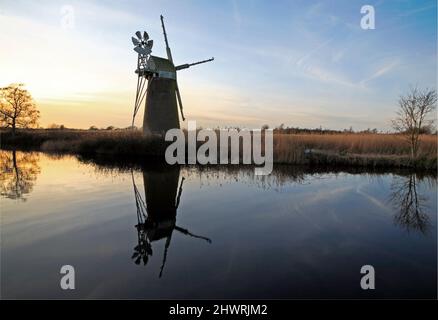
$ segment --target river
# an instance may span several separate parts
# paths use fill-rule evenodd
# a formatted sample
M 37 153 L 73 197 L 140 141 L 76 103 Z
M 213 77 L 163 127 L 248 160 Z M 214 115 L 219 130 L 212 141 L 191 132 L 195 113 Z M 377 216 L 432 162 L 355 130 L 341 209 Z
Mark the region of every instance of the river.
M 255 176 L 254 170 L 237 166 L 219 167 L 167 167 L 155 165 L 138 166 L 98 164 L 71 156 L 56 156 L 39 153 L 1 151 L 1 292 L 3 298 L 60 298 L 64 299 L 113 298 L 144 298 L 151 299 L 196 298 L 437 298 L 437 178 L 433 176 L 410 172 L 378 172 L 290 167 L 276 167 L 271 175 L 263 177 Z M 361 268 L 369 264 L 375 269 L 375 290 L 361 289 Z M 74 268 L 75 290 L 62 290 L 60 268 L 67 264 Z

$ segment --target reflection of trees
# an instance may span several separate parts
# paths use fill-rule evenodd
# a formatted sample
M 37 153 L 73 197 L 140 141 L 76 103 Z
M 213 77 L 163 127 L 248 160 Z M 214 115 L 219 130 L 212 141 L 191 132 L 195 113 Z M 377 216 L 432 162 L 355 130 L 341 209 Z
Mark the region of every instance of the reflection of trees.
M 403 227 L 408 230 L 412 230 L 419 231 L 424 234 L 430 226 L 430 223 L 426 205 L 427 198 L 422 195 L 418 192 L 418 179 L 416 174 L 412 174 L 405 177 L 396 177 L 391 186 L 391 197 L 390 199 L 397 211 L 397 213 L 394 218 L 395 223 Z
M 314 166 L 310 167 L 285 165 L 275 165 L 272 174 L 265 176 L 255 176 L 253 166 L 223 165 L 216 165 L 212 166 L 183 166 L 181 170 L 185 176 L 198 179 L 201 187 L 205 184 L 211 185 L 215 183 L 221 186 L 228 183 L 240 182 L 249 185 L 269 189 L 279 190 L 283 186 L 288 186 L 292 183 L 302 184 L 311 183 L 313 179 L 324 179 L 328 174 L 336 176 L 344 174 L 355 175 L 366 175 L 366 177 L 377 177 L 390 174 L 396 176 L 391 187 L 391 195 L 390 200 L 397 211 L 395 218 L 395 223 L 409 230 L 416 230 L 425 233 L 429 225 L 429 218 L 425 205 L 428 200 L 418 193 L 417 187 L 419 182 L 423 184 L 429 183 L 431 188 L 436 189 L 437 179 L 435 174 L 417 172 L 412 175 L 406 175 L 406 171 L 384 168 L 348 167 Z M 102 159 L 90 159 L 80 158 L 84 162 L 93 165 L 99 173 L 108 175 L 127 171 L 133 168 L 140 168 L 144 171 L 150 171 L 153 167 L 150 163 L 146 163 L 142 166 L 136 162 L 126 163 L 119 163 L 109 162 Z M 151 199 L 163 197 L 158 194 L 150 197 Z M 163 185 L 159 181 L 155 185 Z M 176 185 L 172 188 L 166 190 L 176 189 Z
M 0 191 L 2 196 L 11 199 L 20 199 L 25 200 L 24 196 L 31 192 L 34 184 L 40 171 L 39 160 L 39 156 L 37 153 L 33 153 L 1 150 L 0 153 L 0 158 L 1 174 L 0 172 L 1 187 Z

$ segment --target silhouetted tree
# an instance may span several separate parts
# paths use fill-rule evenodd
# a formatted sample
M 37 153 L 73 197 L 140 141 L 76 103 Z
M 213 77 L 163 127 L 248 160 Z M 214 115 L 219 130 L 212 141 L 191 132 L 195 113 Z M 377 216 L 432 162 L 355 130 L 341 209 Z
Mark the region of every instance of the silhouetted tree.
M 60 125 L 56 124 L 57 123 L 53 123 L 47 126 L 49 127 L 46 128 L 51 129 L 60 129 Z
M 32 98 L 29 92 L 25 89 L 23 84 L 12 84 L 6 87 L 0 88 L 0 123 L 2 127 L 11 128 L 14 136 L 16 128 L 26 128 L 33 127 L 38 125 L 38 120 L 40 115 Z

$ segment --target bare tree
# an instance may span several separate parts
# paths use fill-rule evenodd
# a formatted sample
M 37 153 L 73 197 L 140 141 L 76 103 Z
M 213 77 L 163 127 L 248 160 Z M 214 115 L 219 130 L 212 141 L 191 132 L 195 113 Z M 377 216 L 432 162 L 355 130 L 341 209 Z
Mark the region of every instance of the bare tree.
M 410 145 L 411 153 L 412 158 L 416 158 L 420 143 L 420 135 L 431 128 L 435 119 L 434 118 L 433 112 L 436 108 L 437 94 L 435 90 L 427 89 L 421 90 L 416 87 L 410 89 L 410 91 L 405 95 L 400 96 L 398 103 L 399 107 L 397 114 L 397 118 L 392 121 L 392 125 L 395 130 L 405 135 Z
M 14 135 L 16 128 L 27 128 L 36 126 L 40 115 L 32 98 L 29 92 L 25 89 L 23 84 L 12 84 L 6 87 L 0 88 L 0 124 L 2 127 L 11 128 Z

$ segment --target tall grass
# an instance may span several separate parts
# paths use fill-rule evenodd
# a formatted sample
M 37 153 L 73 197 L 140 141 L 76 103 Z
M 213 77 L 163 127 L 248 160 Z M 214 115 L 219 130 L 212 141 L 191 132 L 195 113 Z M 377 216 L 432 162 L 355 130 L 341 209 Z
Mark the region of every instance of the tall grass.
M 273 143 L 274 163 L 297 164 L 348 165 L 382 167 L 417 167 L 429 169 L 437 169 L 437 135 L 422 135 L 417 159 L 413 160 L 409 157 L 410 152 L 409 145 L 402 135 L 392 134 L 362 133 L 316 134 L 291 134 L 275 133 Z M 134 157 L 133 156 L 163 157 L 165 150 L 169 143 L 157 137 L 145 137 L 140 131 L 124 130 L 99 130 L 95 131 L 83 130 L 43 130 L 19 130 L 13 138 L 8 131 L 1 131 L 1 141 L 2 147 L 26 148 L 43 151 L 90 155 Z
M 86 154 L 130 156 L 138 155 L 159 156 L 164 155 L 166 144 L 160 139 L 152 137 L 146 137 L 139 131 L 127 131 L 105 131 L 85 132 L 76 139 L 50 139 L 44 142 L 41 146 L 41 151 L 52 152 L 66 152 L 71 153 Z
M 130 156 L 138 154 L 149 155 L 159 155 L 164 154 L 166 146 L 161 139 L 150 137 L 145 137 L 140 131 L 134 130 L 98 130 L 94 131 L 88 130 L 73 130 L 69 129 L 65 130 L 35 129 L 37 130 L 18 130 L 14 138 L 8 131 L 1 131 L 1 139 L 2 147 L 12 148 L 14 147 L 24 149 L 39 150 L 47 152 L 57 152 L 77 154 L 125 155 Z
M 308 149 L 321 150 L 335 152 L 341 154 L 386 155 L 409 155 L 410 151 L 409 145 L 406 141 L 403 136 L 394 134 L 352 134 L 347 133 L 343 134 L 331 134 L 327 135 L 309 134 L 302 135 L 302 134 L 291 135 L 285 134 L 276 134 L 274 137 L 274 153 L 281 159 L 288 159 L 288 157 L 301 156 L 303 150 Z M 421 138 L 421 144 L 419 152 L 419 157 L 436 157 L 437 149 L 437 137 L 434 135 L 423 135 Z

